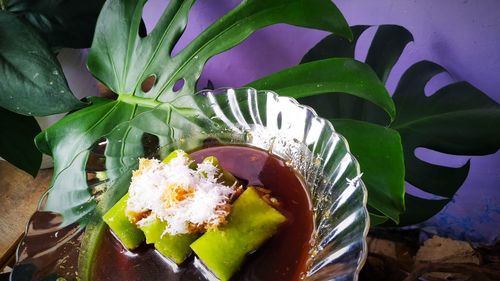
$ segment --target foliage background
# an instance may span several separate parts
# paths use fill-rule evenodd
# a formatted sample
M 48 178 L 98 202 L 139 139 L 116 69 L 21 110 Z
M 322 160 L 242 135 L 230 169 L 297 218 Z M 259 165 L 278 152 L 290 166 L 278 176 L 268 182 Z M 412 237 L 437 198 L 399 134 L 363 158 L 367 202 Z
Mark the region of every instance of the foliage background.
M 415 39 L 415 43 L 410 43 L 402 57 L 389 77 L 388 88 L 392 92 L 403 71 L 415 62 L 424 59 L 428 59 L 445 66 L 451 75 L 439 75 L 428 84 L 427 92 L 431 93 L 442 86 L 454 81 L 464 79 L 490 95 L 496 101 L 500 100 L 500 82 L 496 76 L 500 71 L 500 36 L 494 34 L 500 34 L 500 5 L 494 1 L 481 1 L 480 5 L 471 1 L 441 1 L 437 4 L 433 1 L 386 1 L 360 1 L 335 1 L 351 25 L 392 23 L 404 26 L 412 32 Z M 213 80 L 215 86 L 241 86 L 260 77 L 297 64 L 305 52 L 327 34 L 322 32 L 281 25 L 258 31 L 241 45 L 209 61 L 201 78 L 200 85 L 205 86 L 207 79 Z M 440 214 L 424 224 L 428 230 L 462 239 L 486 242 L 496 239 L 495 227 L 490 226 L 500 223 L 500 196 L 496 196 L 497 190 L 500 180 L 500 152 L 493 155 L 484 157 L 472 157 L 469 177 L 454 199 Z M 191 12 L 188 28 L 174 52 L 192 39 L 217 18 L 236 5 L 239 1 L 225 1 L 218 5 L 211 5 L 210 1 L 198 1 Z M 85 63 L 84 56 L 77 52 L 65 51 L 60 55 L 72 89 L 80 89 L 82 85 L 89 85 L 86 90 L 76 94 L 80 97 L 97 94 L 89 77 L 77 77 L 77 68 Z M 417 151 L 417 155 L 433 163 L 455 166 L 462 166 L 469 158 L 445 155 L 421 149 Z M 145 9 L 145 24 L 151 29 L 163 8 L 166 1 L 150 0 Z M 367 44 L 375 31 L 371 30 L 360 39 L 361 48 L 356 54 L 359 59 L 366 55 Z M 409 187 L 415 195 L 427 197 L 425 194 Z
M 429 82 L 426 93 L 430 93 L 451 82 L 464 79 L 489 95 L 498 102 L 500 101 L 500 48 L 500 3 L 488 0 L 478 2 L 470 1 L 406 1 L 387 0 L 375 1 L 357 0 L 353 1 L 341 0 L 335 2 L 351 25 L 362 24 L 383 24 L 392 23 L 404 26 L 413 34 L 415 41 L 409 44 L 389 77 L 388 90 L 392 93 L 403 71 L 417 61 L 428 59 L 444 66 L 451 74 L 442 74 Z M 240 86 L 268 74 L 297 64 L 305 53 L 315 44 L 327 34 L 325 32 L 309 30 L 279 24 L 257 32 L 239 46 L 209 61 L 201 77 L 200 85 L 205 86 L 208 78 L 213 82 L 215 87 L 228 85 Z M 424 224 L 428 231 L 434 231 L 462 239 L 486 242 L 492 241 L 499 235 L 492 225 L 500 223 L 500 198 L 497 194 L 500 183 L 500 152 L 493 155 L 481 157 L 472 157 L 469 177 L 451 203 L 438 215 Z M 196 3 L 191 12 L 187 30 L 174 51 L 188 42 L 217 18 L 236 5 L 240 1 L 235 0 L 212 6 L 209 1 L 200 1 Z M 471 157 L 451 156 L 418 148 L 416 155 L 430 162 L 457 167 L 463 165 Z M 152 0 L 145 7 L 145 22 L 148 27 L 152 26 L 163 7 L 162 1 Z M 375 30 L 371 29 L 360 40 L 360 52 L 356 52 L 357 58 L 364 58 L 369 41 Z M 409 187 L 415 195 L 427 197 L 423 192 Z

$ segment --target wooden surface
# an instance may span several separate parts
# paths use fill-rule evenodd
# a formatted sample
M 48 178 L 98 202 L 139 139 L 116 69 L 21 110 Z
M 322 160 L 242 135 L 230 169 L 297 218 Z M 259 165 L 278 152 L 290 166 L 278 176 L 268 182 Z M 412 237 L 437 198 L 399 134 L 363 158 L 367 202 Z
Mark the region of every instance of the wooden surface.
M 52 173 L 52 169 L 41 170 L 35 179 L 30 175 L 20 170 L 8 163 L 0 160 L 0 268 L 4 265 L 15 252 L 16 246 L 23 234 L 27 223 L 32 214 L 36 209 L 39 200 L 41 196 L 48 187 Z

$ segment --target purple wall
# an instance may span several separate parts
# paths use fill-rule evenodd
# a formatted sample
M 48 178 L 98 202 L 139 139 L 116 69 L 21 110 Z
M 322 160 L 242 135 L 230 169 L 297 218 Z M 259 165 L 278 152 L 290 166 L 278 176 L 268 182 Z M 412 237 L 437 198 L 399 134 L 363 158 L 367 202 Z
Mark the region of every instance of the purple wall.
M 432 80 L 426 91 L 430 94 L 439 87 L 456 80 L 466 80 L 488 94 L 497 101 L 500 101 L 500 2 L 493 0 L 470 1 L 444 0 L 439 1 L 427 0 L 416 1 L 404 0 L 339 0 L 335 1 L 351 25 L 362 24 L 398 24 L 404 26 L 413 33 L 415 41 L 407 47 L 403 56 L 392 72 L 388 82 L 388 88 L 392 92 L 403 71 L 415 62 L 425 59 L 439 63 L 449 70 L 450 75 L 442 75 Z M 231 86 L 241 86 L 260 77 L 297 64 L 305 52 L 327 34 L 323 32 L 282 25 L 276 25 L 257 32 L 239 46 L 210 60 L 207 64 L 201 79 L 201 86 L 206 85 L 207 78 L 212 80 L 216 87 Z M 500 197 L 497 190 L 500 186 L 500 152 L 493 155 L 484 157 L 472 157 L 470 175 L 451 203 L 441 213 L 424 224 L 427 230 L 454 237 L 479 242 L 492 242 L 500 234 Z M 215 1 L 199 0 L 192 9 L 187 30 L 176 47 L 174 53 L 225 12 L 240 2 L 233 0 Z M 433 163 L 455 166 L 464 164 L 470 157 L 457 157 L 434 152 L 419 148 L 416 155 Z M 149 31 L 161 14 L 168 1 L 162 0 L 150 0 L 145 7 L 145 19 Z M 357 58 L 363 59 L 367 50 L 367 43 L 373 34 L 373 30 L 360 38 L 361 47 L 356 54 Z M 65 72 L 70 71 L 82 60 L 78 57 L 75 61 L 65 64 Z M 426 197 L 428 195 L 409 187 L 413 193 Z M 78 83 L 70 77 L 70 84 Z M 88 89 L 90 93 L 96 89 Z

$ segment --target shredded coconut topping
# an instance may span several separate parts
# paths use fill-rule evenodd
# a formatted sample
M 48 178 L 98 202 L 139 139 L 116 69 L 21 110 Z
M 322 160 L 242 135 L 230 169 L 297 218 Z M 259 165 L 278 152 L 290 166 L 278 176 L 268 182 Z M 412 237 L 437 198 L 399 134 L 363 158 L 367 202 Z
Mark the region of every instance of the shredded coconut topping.
M 139 225 L 146 225 L 157 218 L 168 223 L 164 233 L 177 234 L 198 232 L 217 227 L 225 223 L 231 209 L 230 201 L 236 191 L 236 184 L 232 186 L 227 186 L 217 182 L 219 175 L 217 167 L 208 161 L 198 164 L 197 170 L 189 169 L 190 159 L 181 153 L 167 164 L 155 159 L 140 159 L 138 170 L 134 171 L 129 191 L 129 199 L 127 203 L 127 215 L 131 221 Z

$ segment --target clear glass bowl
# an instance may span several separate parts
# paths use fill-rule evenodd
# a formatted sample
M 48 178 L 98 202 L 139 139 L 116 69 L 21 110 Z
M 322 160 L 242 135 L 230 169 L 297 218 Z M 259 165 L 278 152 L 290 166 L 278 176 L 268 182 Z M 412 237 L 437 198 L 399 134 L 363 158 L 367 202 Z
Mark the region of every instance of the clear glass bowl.
M 184 96 L 179 99 L 186 99 L 183 104 L 191 104 L 191 108 L 168 112 L 170 125 L 162 130 L 160 125 L 154 134 L 158 138 L 145 143 L 145 153 L 161 157 L 174 149 L 179 148 L 189 151 L 203 147 L 206 142 L 214 139 L 223 144 L 243 144 L 260 148 L 280 157 L 299 172 L 305 180 L 313 206 L 315 227 L 314 242 L 308 263 L 308 269 L 305 280 L 310 281 L 336 280 L 334 281 L 356 280 L 367 255 L 366 238 L 369 227 L 369 217 L 366 207 L 367 193 L 361 178 L 360 168 L 356 160 L 349 151 L 347 141 L 335 131 L 331 123 L 320 117 L 309 107 L 301 105 L 294 99 L 286 97 L 279 97 L 276 93 L 248 88 L 233 89 L 229 88 L 210 91 L 203 91 L 194 96 Z M 39 211 L 32 218 L 27 228 L 27 233 L 18 250 L 18 262 L 11 276 L 12 280 L 37 280 L 41 276 L 64 276 L 70 279 L 76 276 L 78 253 L 81 249 L 83 228 L 76 224 L 60 227 L 61 218 L 56 214 Z M 138 116 L 128 124 L 139 129 L 144 122 L 165 122 L 165 110 L 159 108 Z M 173 118 L 176 112 L 184 111 L 182 118 Z M 103 152 L 102 148 L 96 148 L 93 153 Z M 89 184 L 89 188 L 100 183 Z

